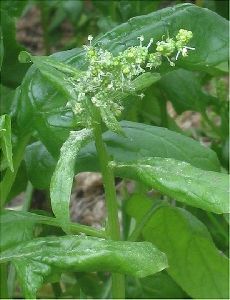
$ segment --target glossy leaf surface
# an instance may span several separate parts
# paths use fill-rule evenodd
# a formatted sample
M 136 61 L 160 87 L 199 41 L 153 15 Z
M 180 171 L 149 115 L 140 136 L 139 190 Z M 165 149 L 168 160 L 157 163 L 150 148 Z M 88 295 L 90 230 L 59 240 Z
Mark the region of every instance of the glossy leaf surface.
M 229 185 L 228 187 L 229 177 L 227 174 L 209 171 L 205 171 L 197 168 L 188 163 L 168 158 L 162 158 L 157 157 L 153 158 L 147 158 L 131 163 L 118 163 L 112 162 L 115 171 L 118 176 L 134 179 L 143 183 L 178 201 L 209 211 L 216 213 L 225 213 L 229 212 Z
M 187 110 L 198 111 L 196 112 L 201 112 L 205 111 L 206 107 L 211 104 L 218 100 L 214 97 L 211 96 L 204 92 L 198 78 L 197 78 L 195 73 L 193 72 L 182 69 L 180 69 L 171 72 L 163 76 L 163 77 L 159 83 L 159 87 L 160 86 L 167 99 L 171 101 L 176 110 L 179 114 Z
M 170 276 L 193 298 L 209 299 L 214 298 L 221 299 L 223 298 L 228 299 L 228 259 L 216 248 L 206 227 L 195 217 L 190 213 L 181 208 L 169 207 L 160 207 L 153 215 L 150 221 L 147 223 L 142 232 L 144 239 L 150 241 L 156 245 L 167 254 L 169 262 L 169 267 L 167 270 Z M 141 204 L 132 202 L 128 206 L 128 212 L 139 220 L 143 217 L 138 208 Z
M 27 146 L 25 153 L 25 159 L 27 171 L 29 177 L 31 182 L 32 182 L 33 186 L 39 189 L 47 189 L 50 185 L 50 181 L 56 165 L 57 164 L 57 160 L 53 158 L 53 157 L 48 151 L 44 145 L 40 142 L 36 142 L 32 144 Z
M 123 121 L 120 124 L 125 136 L 123 137 L 108 131 L 103 134 L 103 139 L 106 144 L 109 153 L 112 159 L 124 163 L 146 157 L 158 157 L 173 158 L 179 160 L 185 161 L 195 166 L 205 170 L 219 171 L 219 163 L 216 155 L 214 151 L 201 145 L 192 139 L 167 129 L 133 122 Z M 44 145 L 38 142 L 27 147 L 25 159 L 29 176 L 32 183 L 39 188 L 47 188 L 49 185 L 51 173 L 55 166 L 57 160 L 51 155 Z M 99 171 L 99 164 L 94 144 L 90 143 L 82 148 L 76 160 L 76 173 L 83 171 Z M 37 157 L 41 159 L 37 165 Z
M 96 44 L 106 49 L 111 50 L 113 54 L 123 51 L 130 46 L 138 44 L 138 36 L 144 35 L 146 43 L 152 38 L 156 41 L 161 39 L 162 35 L 166 35 L 175 36 L 180 28 L 184 28 L 193 31 L 193 38 L 190 45 L 196 48 L 187 58 L 177 60 L 177 65 L 186 69 L 210 70 L 209 68 L 227 60 L 228 56 L 228 28 L 227 21 L 213 12 L 190 4 L 184 4 L 171 7 L 143 16 L 139 16 L 131 19 L 126 23 L 120 25 L 96 40 Z M 77 121 L 73 116 L 72 112 L 65 107 L 69 97 L 63 92 L 64 86 L 61 78 L 57 87 L 57 81 L 50 76 L 43 76 L 36 68 L 32 68 L 28 73 L 23 83 L 20 99 L 21 109 L 18 118 L 18 123 L 22 131 L 31 130 L 31 126 L 37 130 L 40 138 L 48 149 L 54 156 L 58 156 L 58 149 L 67 137 L 70 130 L 76 129 Z M 53 57 L 62 62 L 64 62 L 73 67 L 83 70 L 86 64 L 85 57 L 85 52 L 80 49 L 72 49 L 72 50 L 56 53 Z M 166 61 L 160 73 L 162 73 L 174 70 Z
M 38 289 L 42 284 L 45 278 L 53 272 L 61 272 L 68 269 L 79 272 L 102 271 L 123 273 L 138 277 L 144 277 L 160 271 L 167 267 L 167 260 L 165 255 L 154 247 L 151 243 L 145 242 L 128 242 L 110 241 L 94 238 L 75 236 L 67 236 L 63 237 L 50 237 L 35 239 L 27 243 L 23 243 L 12 249 L 7 250 L 1 254 L 0 262 L 12 261 L 15 266 L 26 297 L 29 298 L 34 298 Z
M 143 35 L 147 44 L 151 37 L 156 41 L 160 40 L 163 35 L 167 35 L 168 32 L 171 38 L 182 28 L 193 31 L 193 38 L 189 44 L 197 49 L 188 55 L 185 59 L 179 59 L 178 64 L 184 68 L 207 69 L 218 64 L 223 61 L 226 61 L 228 56 L 227 52 L 228 46 L 228 25 L 228 21 L 210 10 L 201 8 L 197 6 L 186 3 L 187 4 L 180 4 L 172 7 L 168 7 L 146 15 L 132 18 L 129 21 L 118 26 L 98 39 L 97 44 L 102 47 L 116 53 L 123 51 L 128 47 L 138 44 L 137 37 Z
M 52 209 L 54 213 L 58 220 L 62 223 L 69 222 L 70 219 L 69 214 L 69 205 L 74 174 L 75 161 L 78 154 L 82 146 L 88 142 L 92 137 L 92 130 L 84 129 L 80 131 L 74 131 L 70 132 L 70 136 L 66 141 L 61 148 L 60 153 L 60 157 L 58 161 L 53 175 L 51 180 L 50 189 L 50 193 Z
M 162 157 L 173 158 L 178 160 L 185 161 L 195 166 L 205 170 L 210 170 L 219 171 L 219 163 L 215 152 L 201 145 L 192 139 L 185 136 L 169 130 L 165 128 L 157 127 L 144 124 L 126 121 L 122 121 L 120 124 L 126 137 L 119 136 L 110 132 L 103 133 L 103 139 L 107 146 L 109 154 L 115 161 L 124 162 L 140 159 L 144 157 Z M 96 150 L 93 144 L 86 145 L 80 153 L 76 163 L 77 171 L 96 171 L 99 169 L 96 155 Z

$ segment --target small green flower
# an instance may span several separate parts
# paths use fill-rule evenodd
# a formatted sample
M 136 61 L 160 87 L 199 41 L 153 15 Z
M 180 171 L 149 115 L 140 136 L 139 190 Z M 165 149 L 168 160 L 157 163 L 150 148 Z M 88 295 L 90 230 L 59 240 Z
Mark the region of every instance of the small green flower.
M 156 68 L 160 66 L 162 62 L 162 57 L 160 53 L 158 52 L 154 53 L 150 53 L 148 56 L 148 61 L 146 65 L 146 67 L 150 69 L 150 71 L 153 67 Z
M 180 29 L 177 35 L 176 36 L 177 41 L 183 43 L 183 45 L 185 45 L 192 39 L 193 35 L 192 31 L 189 31 L 184 29 Z
M 123 92 L 135 94 L 141 98 L 145 97 L 143 93 L 137 95 L 133 85 L 133 80 L 140 75 L 147 71 L 145 70 L 159 67 L 162 63 L 164 57 L 168 60 L 171 66 L 175 65 L 174 61 L 177 60 L 180 54 L 185 58 L 188 54 L 188 50 L 193 48 L 186 46 L 192 37 L 192 32 L 184 29 L 180 29 L 175 39 L 169 37 L 165 40 L 156 42 L 156 51 L 150 53 L 149 49 L 153 43 L 152 37 L 146 46 L 144 46 L 144 36 L 138 37 L 139 45 L 130 47 L 116 56 L 113 55 L 110 51 L 92 46 L 93 37 L 89 34 L 88 38 L 89 44 L 84 46 L 86 53 L 86 59 L 88 66 L 84 76 L 76 80 L 72 77 L 68 78 L 69 84 L 70 82 L 77 93 L 77 98 L 68 102 L 68 106 L 71 106 L 74 113 L 80 115 L 80 120 L 86 126 L 90 126 L 91 122 L 88 113 L 88 100 L 90 99 L 93 105 L 99 108 L 111 111 L 117 117 L 124 108 L 118 99 L 111 97 L 111 92 Z
M 159 41 L 157 42 L 157 46 L 156 51 L 160 53 L 161 55 L 169 57 L 167 56 L 169 56 L 174 52 L 176 47 L 175 42 L 173 39 L 169 38 L 165 41 Z

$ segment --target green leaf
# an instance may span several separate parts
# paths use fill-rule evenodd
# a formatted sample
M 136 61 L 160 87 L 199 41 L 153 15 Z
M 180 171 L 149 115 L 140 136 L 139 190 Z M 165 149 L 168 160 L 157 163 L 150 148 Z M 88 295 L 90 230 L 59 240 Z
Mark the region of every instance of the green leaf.
M 62 72 L 76 77 L 76 78 L 80 77 L 83 72 L 79 71 L 77 68 L 73 67 L 72 66 L 59 61 L 54 57 L 50 56 L 51 57 L 45 56 L 34 56 L 30 54 L 30 53 L 26 51 L 22 51 L 19 55 L 19 61 L 22 63 L 27 63 L 32 61 L 37 67 L 38 68 L 42 71 L 43 67 L 45 68 L 47 66 L 54 68 Z
M 84 129 L 80 131 L 74 131 L 70 132 L 70 136 L 66 141 L 61 148 L 60 153 L 60 157 L 57 164 L 53 175 L 51 180 L 50 189 L 50 193 L 52 209 L 54 214 L 57 218 L 63 225 L 70 220 L 69 213 L 69 205 L 74 174 L 75 161 L 78 154 L 82 146 L 88 142 L 92 137 L 92 130 Z
M 41 215 L 33 213 L 22 211 L 5 210 L 0 213 L 0 222 L 3 234 L 5 232 L 1 241 L 1 249 L 5 249 L 10 247 L 15 244 L 24 240 L 20 240 L 21 236 L 27 236 L 27 233 L 24 234 L 24 230 L 26 232 L 27 229 L 31 229 L 36 224 L 40 224 L 52 226 L 56 227 L 60 227 L 60 222 L 55 218 L 44 215 Z M 90 235 L 101 238 L 101 237 L 105 238 L 105 231 L 96 229 L 88 226 L 79 224 L 80 223 L 74 223 L 68 222 L 64 225 L 72 233 L 80 233 Z M 8 226 L 11 231 L 12 235 L 7 235 L 7 230 Z M 17 227 L 19 229 L 19 233 L 17 236 Z M 19 225 L 15 227 L 15 223 Z M 28 224 L 28 228 L 26 227 Z
M 103 135 L 103 139 L 106 144 L 110 157 L 116 161 L 125 163 L 146 157 L 158 157 L 173 158 L 179 160 L 185 161 L 196 167 L 206 170 L 215 171 L 219 171 L 220 167 L 217 157 L 214 151 L 201 145 L 192 139 L 167 129 L 133 122 L 123 121 L 120 124 L 125 136 L 120 136 L 107 130 Z M 54 158 L 42 143 L 38 142 L 27 147 L 25 158 L 29 178 L 35 187 L 40 188 L 48 188 L 50 181 L 51 173 L 58 159 Z M 96 151 L 94 143 L 91 143 L 82 148 L 76 160 L 76 173 L 83 171 L 99 171 L 100 169 Z M 37 159 L 39 156 L 39 164 Z
M 38 130 L 41 140 L 45 140 L 52 150 L 52 154 L 58 156 L 59 149 L 68 136 L 70 131 L 76 129 L 77 121 L 76 123 L 71 109 L 66 107 L 66 103 L 76 95 L 73 88 L 66 80 L 66 75 L 62 72 L 44 63 L 40 69 L 40 71 L 34 64 L 29 70 L 23 81 L 21 88 L 21 93 L 19 96 L 19 109 L 17 117 L 18 126 L 21 132 L 27 132 L 34 128 Z M 69 60 L 79 52 L 77 48 L 69 51 L 57 53 L 51 57 L 61 62 L 64 59 L 67 64 Z
M 29 242 L 23 243 L 12 249 L 7 250 L 1 254 L 0 262 L 12 261 L 15 266 L 22 286 L 25 294 L 26 298 L 34 298 L 38 289 L 42 284 L 45 278 L 50 275 L 52 271 L 59 272 L 70 269 L 71 271 L 84 272 L 104 271 L 109 272 L 123 273 L 138 277 L 144 277 L 160 271 L 167 267 L 167 260 L 165 255 L 154 247 L 151 243 L 145 242 L 131 242 L 109 241 L 102 239 L 77 236 L 66 236 L 62 237 L 48 237 L 35 239 Z
M 36 142 L 26 147 L 25 156 L 25 160 L 28 176 L 31 182 L 35 188 L 42 189 L 46 189 L 49 187 L 51 178 L 57 163 L 57 160 L 53 158 L 53 157 L 41 142 Z
M 167 96 L 167 99 L 171 101 L 174 107 L 179 114 L 187 110 L 198 111 L 196 112 L 201 112 L 205 111 L 206 107 L 216 101 L 217 99 L 207 94 L 202 91 L 202 87 L 197 77 L 194 72 L 188 71 L 183 69 L 179 69 L 171 72 L 163 76 L 159 83 L 163 93 Z
M 190 43 L 192 47 L 196 47 L 195 51 L 190 52 L 188 57 L 178 59 L 177 65 L 187 69 L 208 70 L 220 63 L 228 60 L 228 23 L 226 19 L 207 9 L 204 9 L 194 5 L 186 3 L 187 4 L 180 4 L 172 7 L 168 7 L 146 15 L 134 17 L 127 22 L 122 24 L 105 34 L 96 41 L 96 45 L 100 46 L 109 50 L 116 54 L 123 51 L 130 46 L 138 45 L 137 37 L 143 35 L 147 44 L 151 37 L 156 41 L 161 40 L 162 35 L 167 35 L 168 33 L 170 37 L 174 37 L 181 28 L 193 31 L 193 37 Z
M 7 1 L 3 1 L 1 4 L 1 9 L 5 10 L 10 17 L 20 17 L 22 13 L 25 8 L 25 7 L 28 3 L 28 0 L 11 0 Z
M 166 253 L 169 261 L 169 267 L 167 271 L 172 278 L 193 298 L 198 299 L 209 299 L 213 298 L 220 299 L 229 299 L 228 290 L 228 259 L 216 248 L 206 227 L 195 217 L 190 213 L 181 208 L 171 207 L 160 207 L 154 214 L 151 219 L 146 225 L 142 231 L 144 239 L 150 241 L 159 247 L 158 248 Z M 132 210 L 136 207 L 136 217 L 140 220 L 142 217 L 138 211 L 140 203 L 129 203 L 128 211 L 132 215 Z
M 107 128 L 113 132 L 114 132 L 120 135 L 123 135 L 123 132 L 121 127 L 114 114 L 108 107 L 105 108 L 101 106 L 99 108 L 101 117 Z
M 169 130 L 165 128 L 157 127 L 144 124 L 126 121 L 119 122 L 126 137 L 119 136 L 109 131 L 103 134 L 103 139 L 107 146 L 108 151 L 110 155 L 115 161 L 124 162 L 124 163 L 147 157 L 157 157 L 172 158 L 190 163 L 194 166 L 206 170 L 219 171 L 220 166 L 215 152 L 201 145 L 192 139 L 185 136 Z M 91 143 L 82 149 L 77 159 L 76 165 L 77 171 L 98 171 L 99 169 L 98 161 L 95 146 Z
M 0 145 L 2 149 L 4 157 L 6 160 L 11 171 L 14 172 L 13 162 L 12 157 L 12 152 L 11 133 L 11 120 L 9 115 L 4 115 L 0 116 L 0 139 L 1 143 Z
M 2 30 L 0 27 L 0 71 L 1 69 L 4 55 L 4 46 L 3 37 Z
M 162 272 L 146 277 L 140 279 L 132 278 L 128 278 L 126 286 L 126 292 L 127 290 L 126 297 L 128 299 L 187 299 L 188 295 L 180 288 L 172 278 L 168 275 L 166 271 L 162 271 Z
M 24 50 L 24 48 L 16 42 L 15 19 L 8 15 L 7 11 L 2 9 L 1 12 L 1 17 L 2 35 L 4 43 L 4 55 L 2 63 L 1 76 L 1 80 L 4 85 L 15 88 L 20 84 L 28 68 L 28 65 L 21 65 L 18 61 L 18 55 L 20 51 Z M 11 4 L 12 8 L 14 7 L 14 4 Z M 9 1 L 4 1 L 5 3 Z
M 0 224 L 1 232 L 0 247 L 0 251 L 3 251 L 20 243 L 24 241 L 31 240 L 33 234 L 35 222 L 33 218 L 28 218 L 28 215 L 24 216 L 22 212 L 12 211 L 6 210 L 0 212 Z
M 216 213 L 225 213 L 229 212 L 229 193 L 228 188 L 229 176 L 226 174 L 198 169 L 190 164 L 182 161 L 178 161 L 170 158 L 164 158 L 157 157 L 153 158 L 146 158 L 135 162 L 125 163 L 120 163 L 112 162 L 111 164 L 118 176 L 123 177 L 130 178 L 141 182 L 180 202 L 209 211 Z
M 196 50 L 191 52 L 188 57 L 178 59 L 177 66 L 187 69 L 209 70 L 224 61 L 228 60 L 228 26 L 227 21 L 213 12 L 190 4 L 184 4 L 159 10 L 148 15 L 136 17 L 131 19 L 126 23 L 120 25 L 96 40 L 96 44 L 106 49 L 110 50 L 116 55 L 119 51 L 123 51 L 130 46 L 138 44 L 137 37 L 143 34 L 145 38 L 146 42 L 152 37 L 155 41 L 159 40 L 169 32 L 170 36 L 174 36 L 181 27 L 193 31 L 194 37 L 191 42 L 191 46 L 196 47 Z M 34 67 L 28 73 L 23 83 L 20 102 L 24 109 L 19 111 L 18 120 L 18 124 L 21 130 L 30 130 L 34 127 L 38 132 L 39 136 L 49 151 L 55 156 L 57 156 L 58 150 L 68 135 L 69 131 L 75 129 L 77 123 L 71 111 L 66 108 L 66 104 L 69 99 L 68 93 L 65 94 L 64 89 L 69 89 L 63 85 L 63 80 L 60 76 L 59 84 L 55 85 L 56 79 L 47 82 L 48 77 L 43 75 Z M 73 49 L 51 55 L 58 60 L 78 69 L 82 70 L 86 67 L 85 52 L 80 49 Z M 160 72 L 162 73 L 172 71 L 172 67 L 166 62 Z

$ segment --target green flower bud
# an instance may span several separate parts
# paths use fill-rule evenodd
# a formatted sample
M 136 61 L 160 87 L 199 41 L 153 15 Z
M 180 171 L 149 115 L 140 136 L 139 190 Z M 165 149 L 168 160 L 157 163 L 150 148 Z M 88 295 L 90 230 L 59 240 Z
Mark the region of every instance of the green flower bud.
M 184 29 L 180 29 L 177 35 L 176 34 L 176 39 L 183 44 L 182 45 L 182 46 L 186 45 L 190 40 L 193 36 L 193 35 L 192 31 L 189 31 Z
M 158 42 L 160 41 L 157 42 L 157 46 L 156 51 L 160 53 L 164 56 L 169 56 L 175 51 L 175 47 L 176 47 L 175 43 L 173 39 L 168 38 L 165 43 L 165 41 Z

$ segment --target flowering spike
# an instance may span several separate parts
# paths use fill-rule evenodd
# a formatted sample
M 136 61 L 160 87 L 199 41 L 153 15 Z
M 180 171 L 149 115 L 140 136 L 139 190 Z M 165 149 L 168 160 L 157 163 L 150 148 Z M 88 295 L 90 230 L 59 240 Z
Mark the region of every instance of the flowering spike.
M 80 119 L 86 127 L 92 125 L 88 113 L 88 104 L 90 99 L 91 103 L 100 109 L 100 111 L 109 111 L 117 117 L 123 109 L 121 102 L 117 97 L 111 96 L 112 92 L 129 93 L 135 94 L 141 98 L 145 97 L 143 93 L 137 94 L 133 83 L 134 79 L 144 73 L 147 69 L 158 68 L 162 63 L 165 56 L 171 66 L 175 66 L 175 62 L 179 57 L 180 53 L 185 58 L 188 54 L 188 50 L 193 50 L 195 49 L 186 45 L 192 37 L 192 32 L 181 28 L 174 39 L 169 37 L 160 41 L 156 42 L 156 51 L 149 54 L 149 49 L 153 43 L 153 38 L 150 39 L 147 46 L 143 46 L 144 36 L 140 36 L 136 39 L 140 41 L 139 45 L 130 47 L 116 56 L 113 55 L 110 51 L 92 46 L 93 35 L 88 36 L 89 45 L 84 46 L 86 53 L 86 57 L 88 64 L 88 68 L 83 76 L 77 79 L 70 77 L 66 80 L 72 85 L 74 90 L 77 94 L 77 99 L 70 99 L 69 104 L 75 114 L 80 114 Z

